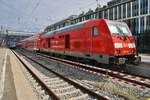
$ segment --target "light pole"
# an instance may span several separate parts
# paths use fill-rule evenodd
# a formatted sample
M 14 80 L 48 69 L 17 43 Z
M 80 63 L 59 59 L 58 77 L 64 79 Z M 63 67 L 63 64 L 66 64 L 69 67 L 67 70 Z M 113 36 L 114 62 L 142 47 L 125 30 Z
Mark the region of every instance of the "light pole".
M 97 8 L 99 8 L 100 7 L 99 0 L 96 0 L 97 4 Z

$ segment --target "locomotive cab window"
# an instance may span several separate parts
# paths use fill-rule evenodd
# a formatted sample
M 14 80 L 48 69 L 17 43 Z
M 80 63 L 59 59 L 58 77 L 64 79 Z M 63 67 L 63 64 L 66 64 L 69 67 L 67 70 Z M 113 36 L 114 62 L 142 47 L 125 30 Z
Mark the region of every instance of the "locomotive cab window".
M 92 34 L 93 36 L 97 36 L 98 34 L 98 29 L 95 25 L 93 28 L 92 26 Z

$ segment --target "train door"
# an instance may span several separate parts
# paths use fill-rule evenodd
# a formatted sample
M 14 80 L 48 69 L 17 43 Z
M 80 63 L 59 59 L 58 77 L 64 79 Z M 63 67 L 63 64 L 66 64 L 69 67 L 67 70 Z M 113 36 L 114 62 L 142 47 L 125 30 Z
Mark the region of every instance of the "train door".
M 52 47 L 51 46 L 51 39 L 49 37 L 47 40 L 48 48 Z
M 40 49 L 41 47 L 41 34 L 42 36 L 41 32 L 37 37 L 37 49 Z
M 70 48 L 70 35 L 68 34 L 66 35 L 65 36 L 65 47 L 66 49 Z
M 41 43 L 40 45 L 42 46 L 40 46 L 42 50 L 44 47 L 44 40 L 42 38 Z
M 86 56 L 90 56 L 91 55 L 92 45 L 92 39 L 91 28 L 89 27 L 83 30 L 84 37 L 83 35 L 84 39 L 84 43 L 85 53 Z
M 99 51 L 99 41 L 100 43 L 99 39 L 98 34 L 99 36 L 98 26 L 93 26 L 92 29 L 91 34 L 92 32 L 92 36 L 91 49 L 92 47 L 91 52 L 93 53 L 94 51 L 94 53 Z

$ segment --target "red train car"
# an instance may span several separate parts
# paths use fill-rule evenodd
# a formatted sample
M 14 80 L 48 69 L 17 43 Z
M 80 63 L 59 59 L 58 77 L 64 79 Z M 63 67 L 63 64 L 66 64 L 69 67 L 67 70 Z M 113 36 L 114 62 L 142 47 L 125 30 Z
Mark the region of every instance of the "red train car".
M 41 46 L 41 37 L 43 33 L 40 33 L 38 34 L 25 39 L 18 42 L 17 43 L 17 47 L 20 47 L 28 50 L 35 51 L 39 51 L 39 50 Z
M 62 28 L 51 32 L 49 32 L 41 36 L 41 45 L 40 50 L 43 51 L 54 53 L 78 57 L 86 58 L 90 59 L 95 60 L 98 62 L 108 64 L 112 63 L 115 64 L 124 64 L 129 61 L 132 62 L 136 63 L 140 62 L 140 57 L 136 57 L 136 48 L 134 39 L 127 25 L 123 22 L 110 21 L 108 20 L 103 19 L 99 20 L 100 19 L 93 19 L 95 20 L 90 20 L 79 23 Z

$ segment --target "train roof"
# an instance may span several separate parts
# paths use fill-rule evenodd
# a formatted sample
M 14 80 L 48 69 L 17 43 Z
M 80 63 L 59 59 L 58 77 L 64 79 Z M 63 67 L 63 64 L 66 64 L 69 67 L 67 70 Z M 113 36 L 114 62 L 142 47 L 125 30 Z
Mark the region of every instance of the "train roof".
M 61 32 L 65 32 L 70 31 L 76 29 L 82 28 L 85 24 L 86 23 L 90 21 L 97 20 L 101 20 L 99 19 L 89 19 L 91 20 L 86 20 L 82 22 L 77 23 L 72 25 L 66 26 L 62 28 L 52 31 L 48 32 L 43 35 L 45 37 L 55 34 L 59 34 Z M 128 25 L 124 22 L 121 22 L 104 19 L 100 19 L 103 20 L 108 24 L 112 23 L 113 24 L 126 25 L 124 26 Z
M 29 37 L 22 40 L 20 41 L 28 41 L 32 40 L 37 37 L 38 37 L 38 34 L 34 34 L 34 35 Z M 39 32 L 39 34 L 40 34 L 40 33 Z
M 27 38 L 26 38 L 20 41 L 27 41 L 31 40 L 36 36 L 32 36 Z
M 90 21 L 92 20 L 85 20 L 87 21 L 80 22 L 76 24 L 70 25 L 56 30 L 48 32 L 45 34 L 43 35 L 46 36 L 47 36 L 55 34 L 62 32 L 66 32 L 71 30 L 78 29 L 83 27 L 85 23 Z M 94 20 L 95 20 L 95 19 L 94 18 Z

